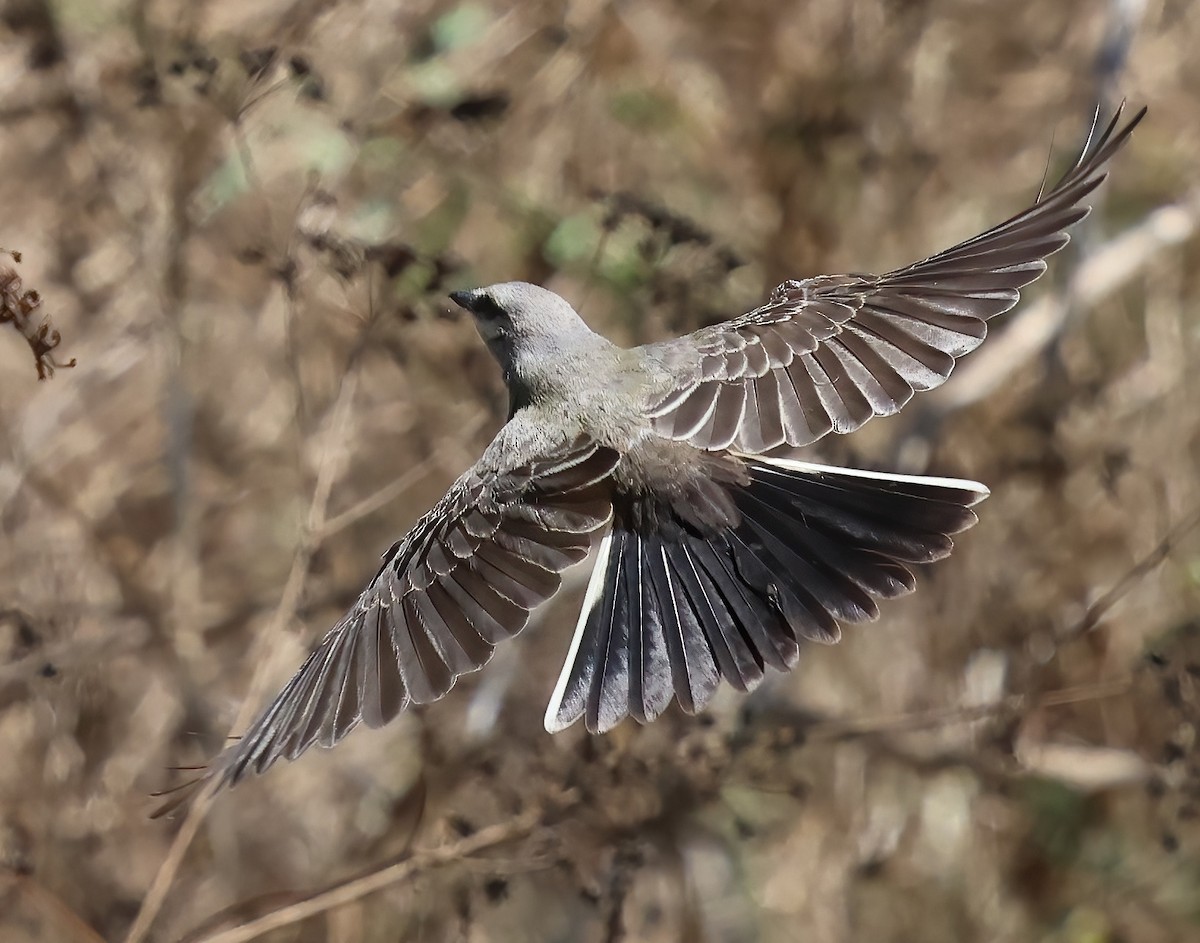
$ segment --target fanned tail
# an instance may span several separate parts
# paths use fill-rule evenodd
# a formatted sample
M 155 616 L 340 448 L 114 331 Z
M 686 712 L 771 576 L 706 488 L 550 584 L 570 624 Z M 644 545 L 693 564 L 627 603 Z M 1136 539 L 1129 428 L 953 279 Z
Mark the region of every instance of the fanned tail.
M 588 731 L 605 732 L 630 715 L 644 724 L 658 716 L 674 696 L 688 714 L 705 708 L 722 678 L 744 692 L 759 684 L 767 666 L 783 672 L 795 666 L 803 639 L 829 644 L 840 639 L 840 624 L 871 621 L 879 616 L 878 600 L 904 595 L 916 588 L 912 565 L 936 561 L 952 551 L 952 537 L 977 522 L 971 507 L 989 495 L 985 486 L 966 480 L 879 474 L 792 461 L 749 459 L 749 484 L 731 488 L 741 520 L 736 526 L 708 534 L 670 514 L 640 514 L 636 523 L 617 518 L 599 553 L 568 658 L 546 714 L 546 728 L 554 733 L 584 717 Z

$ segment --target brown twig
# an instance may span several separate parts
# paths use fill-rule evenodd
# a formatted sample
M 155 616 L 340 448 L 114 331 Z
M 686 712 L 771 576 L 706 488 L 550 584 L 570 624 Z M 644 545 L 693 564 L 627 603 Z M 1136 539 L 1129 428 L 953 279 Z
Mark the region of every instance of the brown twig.
M 1066 637 L 1073 637 L 1093 630 L 1107 613 L 1136 586 L 1138 582 L 1165 561 L 1182 538 L 1200 525 L 1200 506 L 1171 528 L 1158 544 L 1119 579 L 1116 584 L 1090 605 L 1080 620 L 1066 632 Z
M 60 929 L 62 935 L 54 938 L 64 941 L 70 940 L 76 943 L 106 943 L 99 933 L 92 927 L 73 909 L 57 895 L 29 876 L 17 874 L 0 875 L 0 880 L 4 880 L 13 884 L 19 897 L 25 900 L 31 908 L 39 912 Z
M 251 658 L 256 666 L 249 689 L 231 729 L 234 733 L 243 728 L 253 712 L 257 710 L 270 676 L 275 637 L 294 617 L 314 553 L 319 545 L 328 502 L 340 463 L 334 459 L 340 458 L 350 426 L 350 409 L 357 386 L 357 373 L 351 369 L 343 378 L 336 401 L 330 411 L 329 443 L 323 451 L 304 532 L 294 553 L 292 565 L 278 605 L 269 623 L 257 640 Z M 195 796 L 183 824 L 153 880 L 126 938 L 126 943 L 141 943 L 162 906 L 185 854 L 208 810 L 218 782 L 213 779 Z
M 148 634 L 135 620 L 120 620 L 115 628 L 84 640 L 76 638 L 41 647 L 27 654 L 0 665 L 0 688 L 9 683 L 30 681 L 79 666 L 94 666 L 137 651 L 146 645 Z
M 420 478 L 424 476 L 442 455 L 445 449 L 435 448 L 432 454 L 419 462 L 393 481 L 357 502 L 349 508 L 328 519 L 321 530 L 320 537 L 324 540 L 390 503 L 412 487 Z M 488 413 L 481 409 L 467 421 L 460 438 L 468 439 L 476 434 L 488 418 Z
M 186 943 L 245 943 L 262 935 L 342 906 L 432 869 L 445 866 L 508 842 L 528 836 L 547 822 L 548 810 L 535 808 L 509 820 L 489 826 L 459 840 L 434 848 L 417 852 L 363 875 L 329 886 L 302 899 L 232 928 L 205 936 L 190 935 L 183 938 Z
M 1132 677 L 1124 676 L 1047 692 L 1040 695 L 1014 694 L 986 705 L 940 707 L 923 710 L 846 719 L 832 718 L 819 720 L 803 730 L 809 738 L 837 740 L 968 722 L 1034 709 L 1120 696 L 1130 689 Z

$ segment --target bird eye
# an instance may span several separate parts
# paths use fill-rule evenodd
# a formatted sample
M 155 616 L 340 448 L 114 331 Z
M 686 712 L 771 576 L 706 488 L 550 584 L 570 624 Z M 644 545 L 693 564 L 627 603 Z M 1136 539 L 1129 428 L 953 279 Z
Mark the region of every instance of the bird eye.
M 490 321 L 497 319 L 503 315 L 504 311 L 494 299 L 486 295 L 479 298 L 476 303 L 474 309 L 474 313 L 483 320 Z

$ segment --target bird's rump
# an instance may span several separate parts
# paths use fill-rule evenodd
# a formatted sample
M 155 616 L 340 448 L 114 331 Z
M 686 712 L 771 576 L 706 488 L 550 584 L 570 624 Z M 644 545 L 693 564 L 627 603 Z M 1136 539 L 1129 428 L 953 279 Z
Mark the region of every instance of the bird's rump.
M 894 414 L 917 392 L 938 386 L 948 378 L 957 359 L 977 347 L 986 336 L 987 320 L 1014 307 L 1023 288 L 1046 271 L 1045 259 L 1068 244 L 1067 229 L 1089 213 L 1086 197 L 1105 179 L 1107 162 L 1126 140 L 1146 112 L 1144 108 L 1120 126 L 1121 108 L 1102 129 L 1097 122 L 1075 165 L 1031 207 L 982 234 L 935 255 L 882 276 L 862 275 L 823 276 L 780 284 L 766 304 L 734 320 L 704 328 L 685 337 L 643 348 L 675 375 L 677 383 L 649 407 L 658 433 L 711 451 L 729 448 L 756 455 L 781 446 L 805 446 L 831 432 L 850 433 L 874 416 Z
M 583 718 L 589 731 L 604 732 L 629 715 L 644 723 L 657 717 L 675 696 L 686 713 L 695 713 L 708 703 L 722 678 L 741 691 L 755 688 L 768 666 L 784 672 L 796 664 L 802 640 L 830 643 L 840 638 L 840 625 L 876 619 L 879 600 L 904 595 L 916 586 L 911 566 L 939 559 L 952 550 L 952 536 L 976 523 L 971 507 L 989 494 L 981 484 L 963 480 L 878 474 L 775 459 L 747 459 L 748 483 L 729 487 L 741 519 L 734 527 L 702 529 L 669 512 L 661 496 L 645 495 L 633 500 L 660 505 L 654 512 L 631 516 L 617 500 L 612 528 L 601 549 L 568 657 L 546 714 L 546 729 L 557 731 Z

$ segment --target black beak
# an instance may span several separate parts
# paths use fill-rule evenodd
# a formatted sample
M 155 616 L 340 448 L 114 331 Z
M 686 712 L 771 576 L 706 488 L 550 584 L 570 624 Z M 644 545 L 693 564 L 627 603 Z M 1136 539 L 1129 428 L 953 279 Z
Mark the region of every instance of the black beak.
M 475 291 L 465 290 L 451 292 L 449 295 L 450 299 L 460 307 L 468 311 L 473 311 L 477 295 Z

